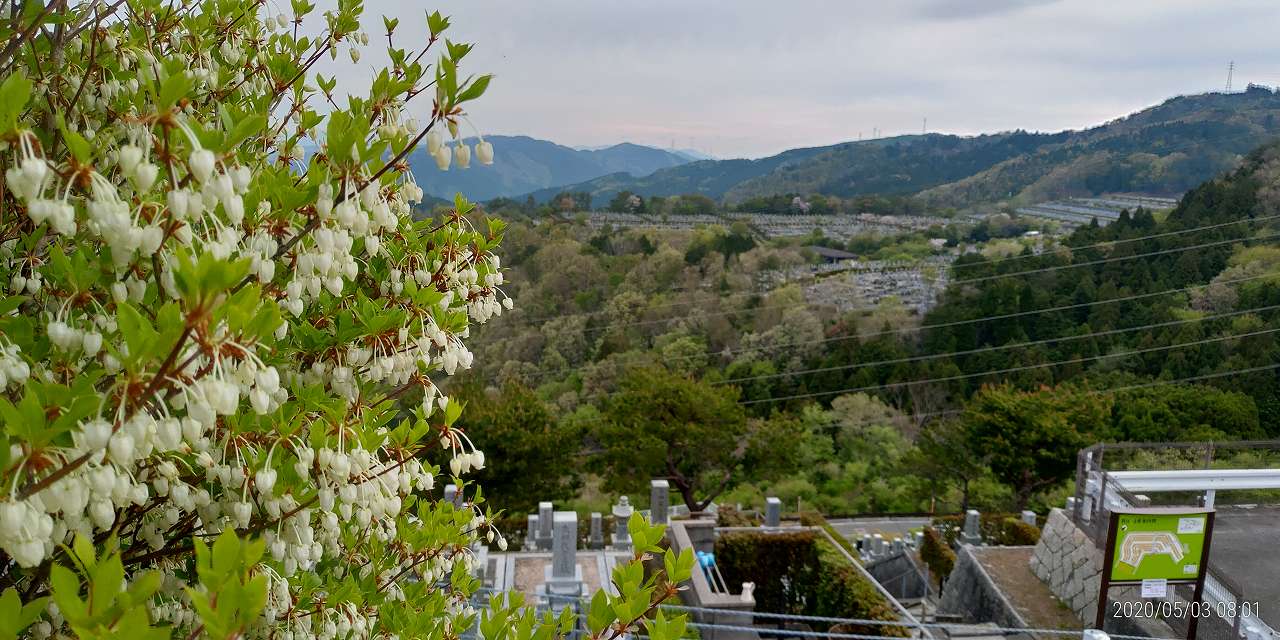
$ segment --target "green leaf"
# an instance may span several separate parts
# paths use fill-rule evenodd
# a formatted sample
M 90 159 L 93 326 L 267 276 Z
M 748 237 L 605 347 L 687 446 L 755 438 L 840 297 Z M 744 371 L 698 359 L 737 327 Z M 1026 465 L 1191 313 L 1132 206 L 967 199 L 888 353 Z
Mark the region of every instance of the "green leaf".
M 593 636 L 598 635 L 614 621 L 613 611 L 611 609 L 608 597 L 603 590 L 598 590 L 592 598 L 590 604 L 587 617 L 587 625 L 589 630 Z
M 51 567 L 50 580 L 52 597 L 64 617 L 72 623 L 85 619 L 88 606 L 79 598 L 80 582 L 74 573 L 65 567 L 56 564 Z
M 162 82 L 158 95 L 158 101 L 160 105 L 166 108 L 174 106 L 181 97 L 185 96 L 190 89 L 191 85 L 191 81 L 186 72 L 179 72 L 172 74 Z
M 139 362 L 147 355 L 158 334 L 147 319 L 127 302 L 120 302 L 117 306 L 118 327 L 128 346 L 129 352 L 128 360 L 132 362 Z
M 16 128 L 17 121 L 30 97 L 32 85 L 21 70 L 15 70 L 0 85 L 0 130 L 7 132 Z
M 448 28 L 450 22 L 448 18 L 441 15 L 438 10 L 427 15 L 427 23 L 429 30 L 432 39 L 436 39 L 444 30 Z
M 62 132 L 63 137 L 66 144 L 73 157 L 81 164 L 88 164 L 91 159 L 91 147 L 88 141 L 78 133 L 64 128 Z
M 492 78 L 492 74 L 486 74 L 476 78 L 467 85 L 459 94 L 457 98 L 457 103 L 461 103 L 476 99 L 482 96 L 486 90 Z
M 259 114 L 254 114 L 241 119 L 227 136 L 225 143 L 225 151 L 231 151 L 242 142 L 251 136 L 263 130 L 266 125 L 266 116 Z

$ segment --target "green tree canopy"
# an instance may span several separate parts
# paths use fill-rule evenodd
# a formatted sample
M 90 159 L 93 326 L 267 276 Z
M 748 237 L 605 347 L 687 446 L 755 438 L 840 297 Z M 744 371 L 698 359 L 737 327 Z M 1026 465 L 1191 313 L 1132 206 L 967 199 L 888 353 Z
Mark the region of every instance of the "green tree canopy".
M 1090 443 L 1091 435 L 1100 431 L 1107 418 L 1108 400 L 1103 397 L 1063 387 L 1025 392 L 1006 386 L 990 386 L 982 389 L 970 400 L 961 417 L 969 447 L 987 461 L 996 477 L 1013 488 L 1018 508 L 1023 509 L 1035 493 L 1051 487 L 1071 476 L 1075 468 L 1077 451 Z
M 596 427 L 594 436 L 604 449 L 599 457 L 606 480 L 606 488 L 621 490 L 657 477 L 666 477 L 680 493 L 686 505 L 693 511 L 701 511 L 728 486 L 741 455 L 740 440 L 745 432 L 745 413 L 737 403 L 738 390 L 730 386 L 715 386 L 676 374 L 659 367 L 635 368 L 621 380 L 618 391 L 610 396 L 604 404 L 605 420 Z
M 474 474 L 475 480 L 491 495 L 502 496 L 501 507 L 516 514 L 533 510 L 539 501 L 571 498 L 577 486 L 575 430 L 557 421 L 548 408 L 530 389 L 518 383 L 508 382 L 499 390 L 485 390 L 474 380 L 456 392 L 454 396 L 467 402 L 462 423 L 466 434 L 476 446 L 501 463 L 487 466 Z M 557 473 L 547 473 L 546 469 L 556 469 Z

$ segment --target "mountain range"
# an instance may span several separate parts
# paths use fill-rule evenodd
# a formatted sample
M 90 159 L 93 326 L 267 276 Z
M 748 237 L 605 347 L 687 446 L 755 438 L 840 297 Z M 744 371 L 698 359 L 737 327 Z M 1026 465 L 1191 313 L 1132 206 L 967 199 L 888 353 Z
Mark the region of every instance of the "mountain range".
M 789 150 L 767 158 L 682 162 L 652 171 L 619 171 L 573 183 L 555 183 L 529 194 L 542 203 L 565 191 L 590 193 L 594 206 L 601 206 L 623 189 L 646 196 L 697 193 L 733 204 L 758 196 L 793 193 L 846 197 L 873 193 L 911 195 L 930 205 L 962 207 L 1001 201 L 1019 204 L 1070 196 L 1093 195 L 1106 192 L 1140 192 L 1175 196 L 1237 164 L 1245 153 L 1280 133 L 1280 95 L 1268 88 L 1251 85 L 1247 92 L 1211 93 L 1176 97 L 1133 114 L 1091 128 L 1050 133 L 1013 131 L 971 136 L 920 134 Z
M 623 143 L 599 149 L 575 149 L 544 140 L 523 136 L 507 136 L 491 135 L 484 138 L 494 147 L 495 163 L 485 166 L 473 161 L 469 169 L 459 169 L 456 164 L 447 171 L 440 171 L 431 156 L 423 149 L 410 156 L 409 163 L 419 184 L 427 194 L 450 200 L 457 191 L 476 201 L 515 196 L 550 187 L 581 182 L 605 175 L 644 176 L 661 169 L 674 167 L 695 160 L 690 155 L 629 143 Z M 468 143 L 473 144 L 477 141 L 469 138 Z

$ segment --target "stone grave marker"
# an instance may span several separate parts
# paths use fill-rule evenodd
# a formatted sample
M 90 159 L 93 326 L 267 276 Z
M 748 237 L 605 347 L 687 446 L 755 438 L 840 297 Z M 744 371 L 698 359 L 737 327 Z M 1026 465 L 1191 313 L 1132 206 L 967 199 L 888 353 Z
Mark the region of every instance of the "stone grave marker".
M 628 496 L 623 495 L 619 497 L 619 502 L 614 505 L 611 512 L 614 518 L 614 531 L 612 534 L 612 543 L 615 548 L 625 550 L 631 548 L 631 541 L 627 525 L 630 518 L 634 512 L 634 508 L 630 505 Z
M 536 514 L 527 514 L 527 525 L 525 538 L 523 546 L 525 551 L 534 551 L 537 547 L 537 537 L 539 529 L 539 516 Z
M 551 502 L 539 502 L 538 509 L 538 521 L 539 527 L 536 539 L 538 549 L 544 551 L 551 550 L 553 530 L 553 506 Z
M 961 535 L 962 539 L 965 543 L 976 545 L 981 543 L 980 522 L 980 513 L 974 509 L 969 509 L 965 515 L 963 530 Z
M 666 479 L 651 480 L 650 520 L 652 524 L 666 524 L 670 521 L 668 519 L 669 501 L 669 483 Z
M 593 511 L 590 515 L 590 531 L 588 540 L 590 549 L 601 549 L 604 547 L 603 524 L 603 518 L 601 513 Z
M 781 500 L 776 497 L 767 497 L 766 502 L 765 527 L 780 527 L 781 505 Z
M 569 511 L 554 512 L 551 550 L 553 559 L 544 569 L 544 583 L 538 590 L 540 595 L 544 596 L 553 611 L 559 611 L 574 604 L 574 600 L 582 596 L 584 589 L 582 568 L 577 562 L 577 513 Z

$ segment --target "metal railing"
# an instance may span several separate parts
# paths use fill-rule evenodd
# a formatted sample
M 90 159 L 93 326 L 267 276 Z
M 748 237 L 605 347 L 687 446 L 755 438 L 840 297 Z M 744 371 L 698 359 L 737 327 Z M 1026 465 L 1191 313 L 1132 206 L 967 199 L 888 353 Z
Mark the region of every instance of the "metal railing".
M 1156 443 L 1100 443 L 1079 451 L 1077 458 L 1076 486 L 1069 517 L 1100 549 L 1106 542 L 1111 511 L 1120 508 L 1150 506 L 1151 498 L 1131 492 L 1112 474 L 1117 471 L 1149 470 L 1157 464 L 1160 470 L 1232 469 L 1247 465 L 1266 465 L 1260 468 L 1280 468 L 1280 440 L 1256 441 Z M 1279 639 L 1280 634 L 1247 607 L 1247 589 L 1220 570 L 1208 567 L 1203 596 L 1214 606 L 1215 611 L 1236 612 L 1223 618 L 1239 637 L 1244 629 L 1252 627 Z M 1202 506 L 1216 498 L 1212 491 L 1205 495 L 1173 494 L 1185 504 L 1189 499 Z M 1246 494 L 1253 498 L 1258 492 Z

